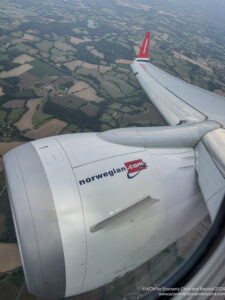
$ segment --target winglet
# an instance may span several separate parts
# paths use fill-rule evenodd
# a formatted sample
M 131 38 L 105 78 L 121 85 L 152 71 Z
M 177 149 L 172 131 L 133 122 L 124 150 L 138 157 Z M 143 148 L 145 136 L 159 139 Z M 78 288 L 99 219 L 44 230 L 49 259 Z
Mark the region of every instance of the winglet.
M 138 55 L 138 59 L 142 59 L 147 60 L 149 59 L 149 55 L 150 43 L 150 32 L 147 32 L 147 33 L 144 40 L 142 44 L 142 46 Z

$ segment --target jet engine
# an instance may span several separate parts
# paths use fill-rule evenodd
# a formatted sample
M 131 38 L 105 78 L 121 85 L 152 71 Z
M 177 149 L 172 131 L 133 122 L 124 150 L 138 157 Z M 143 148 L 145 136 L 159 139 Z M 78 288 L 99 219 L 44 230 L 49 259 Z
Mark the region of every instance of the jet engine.
M 182 236 L 205 217 L 208 212 L 197 183 L 195 167 L 196 159 L 193 146 L 199 139 L 200 135 L 210 130 L 210 123 L 205 122 L 201 129 L 191 125 L 181 125 L 176 127 L 140 128 L 130 128 L 122 130 L 115 130 L 99 134 L 94 133 L 71 134 L 46 138 L 24 144 L 8 152 L 4 157 L 4 163 L 9 197 L 27 286 L 29 291 L 36 296 L 52 298 L 65 297 L 82 293 L 106 284 L 134 269 L 145 262 Z M 171 146 L 167 141 L 172 138 Z

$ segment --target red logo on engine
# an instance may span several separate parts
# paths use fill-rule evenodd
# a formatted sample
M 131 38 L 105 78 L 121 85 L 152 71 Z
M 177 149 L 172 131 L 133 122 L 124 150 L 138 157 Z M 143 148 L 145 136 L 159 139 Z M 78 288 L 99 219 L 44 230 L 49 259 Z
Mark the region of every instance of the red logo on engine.
M 139 174 L 142 170 L 143 170 L 147 168 L 147 166 L 145 162 L 144 163 L 142 159 L 140 159 L 133 161 L 124 163 L 127 169 L 128 173 L 127 172 L 127 177 L 130 179 L 134 177 Z M 132 176 L 128 174 L 133 174 L 131 173 L 136 173 L 132 175 Z

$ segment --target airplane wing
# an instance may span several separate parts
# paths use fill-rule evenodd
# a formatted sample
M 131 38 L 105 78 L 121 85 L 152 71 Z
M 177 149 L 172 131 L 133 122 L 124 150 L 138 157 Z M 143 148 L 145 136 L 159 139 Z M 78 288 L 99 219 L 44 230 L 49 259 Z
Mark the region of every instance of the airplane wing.
M 225 98 L 216 94 L 192 85 L 167 73 L 150 63 L 147 52 L 149 48 L 149 39 L 150 33 L 147 33 L 138 57 L 131 66 L 133 71 L 141 85 L 153 103 L 170 125 L 176 125 L 185 122 L 198 122 L 206 120 L 213 120 L 225 127 Z
M 215 124 L 215 128 L 204 135 L 196 146 L 196 169 L 198 176 L 198 182 L 212 219 L 212 221 L 215 217 L 225 192 L 225 128 L 225 98 L 216 94 L 192 85 L 184 81 L 169 74 L 150 63 L 149 58 L 149 49 L 150 33 L 148 32 L 145 37 L 139 54 L 136 60 L 132 63 L 131 67 L 139 82 L 152 102 L 171 126 L 189 124 L 193 123 L 197 126 L 207 121 L 211 121 Z

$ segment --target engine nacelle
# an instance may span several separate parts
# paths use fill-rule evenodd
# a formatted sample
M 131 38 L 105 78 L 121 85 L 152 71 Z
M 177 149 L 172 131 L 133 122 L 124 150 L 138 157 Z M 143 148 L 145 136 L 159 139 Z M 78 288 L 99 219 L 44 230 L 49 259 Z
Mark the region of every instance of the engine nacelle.
M 208 213 L 197 184 L 195 169 L 195 154 L 192 148 L 166 149 L 150 149 L 115 144 L 105 141 L 94 132 L 84 134 L 73 134 L 46 138 L 22 145 L 8 152 L 4 157 L 4 161 L 9 197 L 28 290 L 38 296 L 56 298 L 79 294 L 106 284 L 139 266 L 187 232 Z

